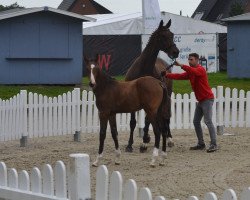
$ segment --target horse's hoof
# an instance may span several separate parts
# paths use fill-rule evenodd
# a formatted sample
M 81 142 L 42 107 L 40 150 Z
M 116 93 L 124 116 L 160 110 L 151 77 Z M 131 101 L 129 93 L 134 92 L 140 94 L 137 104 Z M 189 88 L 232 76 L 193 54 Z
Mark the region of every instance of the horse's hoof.
M 168 147 L 174 147 L 174 143 L 172 142 L 170 143 L 168 143 Z
M 152 137 L 148 136 L 144 138 L 143 139 L 144 143 L 150 143 L 151 139 L 151 138 Z
M 156 165 L 154 165 L 156 164 L 151 162 L 150 165 L 151 168 L 155 168 Z
M 165 166 L 165 163 L 164 162 L 160 162 L 159 165 L 160 166 Z
M 120 163 L 121 162 L 117 161 L 116 160 L 115 165 L 120 165 Z
M 143 145 L 141 145 L 140 148 L 140 153 L 143 153 L 147 151 L 147 147 Z
M 174 146 L 174 142 L 170 141 L 169 143 L 168 141 L 168 147 L 173 147 Z
M 94 163 L 92 163 L 93 168 L 94 167 L 98 167 L 98 165 L 95 161 Z
M 133 147 L 132 146 L 128 146 L 125 148 L 125 152 L 129 152 L 129 153 L 133 152 Z

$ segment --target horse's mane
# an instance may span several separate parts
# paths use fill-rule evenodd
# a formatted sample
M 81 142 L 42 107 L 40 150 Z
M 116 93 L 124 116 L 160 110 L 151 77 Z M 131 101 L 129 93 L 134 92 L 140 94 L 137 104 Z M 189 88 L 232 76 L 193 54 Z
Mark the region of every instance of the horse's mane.
M 163 28 L 162 26 L 160 31 L 158 27 L 157 29 L 156 27 L 156 31 L 155 29 L 154 31 L 150 36 L 146 46 L 156 38 L 158 32 L 161 31 L 168 30 L 167 28 L 163 26 Z
M 103 72 L 100 68 L 100 72 L 102 76 L 102 82 L 104 77 L 106 83 L 113 83 L 117 81 L 114 77 L 110 76 L 109 74 L 104 71 Z
M 152 40 L 155 39 L 158 31 L 158 27 L 150 36 L 148 41 L 147 42 L 146 46 L 148 46 L 150 42 L 154 41 Z

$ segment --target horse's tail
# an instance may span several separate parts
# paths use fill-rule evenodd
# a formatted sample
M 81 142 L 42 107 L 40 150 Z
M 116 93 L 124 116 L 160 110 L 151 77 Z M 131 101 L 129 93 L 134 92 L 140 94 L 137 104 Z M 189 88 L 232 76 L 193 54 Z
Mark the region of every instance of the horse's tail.
M 169 95 L 168 94 L 168 90 L 167 88 L 163 86 L 162 89 L 163 87 L 163 95 L 161 103 L 159 107 L 158 106 L 157 117 L 157 121 L 161 130 L 164 130 L 164 123 L 166 123 L 166 120 L 169 119 L 170 119 L 171 113 L 171 108 L 170 110 L 171 106 L 170 107 L 171 103 L 171 99 Z

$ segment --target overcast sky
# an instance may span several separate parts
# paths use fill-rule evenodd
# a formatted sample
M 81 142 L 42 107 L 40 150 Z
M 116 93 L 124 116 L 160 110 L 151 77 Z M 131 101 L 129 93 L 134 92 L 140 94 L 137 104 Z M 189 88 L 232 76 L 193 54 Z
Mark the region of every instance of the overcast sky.
M 160 5 L 160 10 L 176 14 L 179 14 L 181 9 L 184 16 L 191 16 L 194 11 L 198 5 L 201 1 L 202 0 L 158 0 Z M 138 11 L 141 12 L 141 0 L 94 0 L 105 7 L 115 13 L 119 13 L 136 12 Z M 7 6 L 16 2 L 20 5 L 26 7 L 36 7 L 47 6 L 55 8 L 57 8 L 59 4 L 60 4 L 62 0 L 0 0 L 0 4 Z

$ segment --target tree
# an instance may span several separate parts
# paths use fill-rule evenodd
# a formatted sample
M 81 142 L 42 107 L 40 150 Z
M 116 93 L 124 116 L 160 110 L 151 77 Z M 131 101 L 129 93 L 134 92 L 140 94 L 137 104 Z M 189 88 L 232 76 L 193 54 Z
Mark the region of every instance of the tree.
M 235 2 L 231 5 L 231 11 L 230 9 L 229 15 L 230 17 L 242 14 L 244 13 L 244 9 L 241 3 Z
M 17 4 L 17 2 L 8 6 L 6 6 L 0 5 L 0 12 L 3 11 L 12 9 L 17 8 L 25 8 Z

